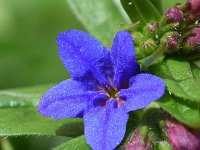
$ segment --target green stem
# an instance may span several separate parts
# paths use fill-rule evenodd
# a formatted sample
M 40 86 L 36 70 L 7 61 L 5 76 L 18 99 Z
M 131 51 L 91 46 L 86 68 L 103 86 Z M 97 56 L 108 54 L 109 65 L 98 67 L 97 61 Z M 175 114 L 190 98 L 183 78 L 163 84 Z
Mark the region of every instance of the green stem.
M 151 64 L 159 58 L 161 57 L 159 56 L 163 56 L 162 55 L 166 50 L 166 45 L 164 44 L 162 44 L 158 49 L 149 56 L 141 60 L 141 62 L 140 62 L 144 68 L 148 68 Z

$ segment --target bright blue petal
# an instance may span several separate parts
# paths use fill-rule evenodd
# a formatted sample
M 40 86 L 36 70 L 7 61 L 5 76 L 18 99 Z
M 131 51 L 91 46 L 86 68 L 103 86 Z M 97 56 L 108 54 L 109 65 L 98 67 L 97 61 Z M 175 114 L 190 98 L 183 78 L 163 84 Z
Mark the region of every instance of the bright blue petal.
M 145 107 L 147 106 L 154 101 L 160 98 L 164 94 L 165 90 L 165 84 L 162 79 L 156 76 L 149 74 L 145 74 L 145 73 L 143 74 L 139 74 L 136 76 L 131 78 L 130 83 L 130 88 L 121 90 L 118 95 L 123 99 L 127 100 L 126 101 L 124 106 L 127 112 L 140 109 Z
M 113 150 L 116 146 L 120 144 L 124 136 L 126 129 L 126 125 L 128 118 L 128 114 L 122 109 L 117 109 L 115 102 L 115 100 L 109 100 L 106 107 L 97 107 L 85 113 L 84 117 L 84 121 L 85 131 L 84 131 L 86 138 L 86 142 L 95 150 Z
M 109 51 L 99 42 L 87 33 L 82 31 L 74 30 L 70 30 L 62 33 L 58 36 L 57 40 L 59 51 L 59 55 L 65 66 L 72 77 L 77 79 L 78 78 L 83 78 L 89 74 L 91 74 L 96 78 L 97 78 L 100 83 L 107 86 L 111 84 L 107 81 L 113 76 L 113 70 L 110 61 L 109 55 Z
M 50 90 L 45 93 L 43 97 L 42 97 L 38 107 L 39 113 L 45 116 L 57 119 L 73 117 L 77 117 L 84 113 L 85 110 L 91 108 L 89 107 L 93 107 L 93 103 L 92 99 L 100 93 L 96 91 L 89 91 L 88 88 L 90 87 L 86 87 L 82 82 L 76 81 L 72 79 L 68 79 L 51 88 Z
M 121 31 L 120 33 L 119 31 L 115 38 L 110 52 L 111 57 L 110 55 L 112 61 L 114 65 L 114 74 L 115 72 L 114 79 L 114 83 L 115 85 L 118 89 L 127 88 L 129 83 L 129 79 L 134 75 L 136 75 L 139 71 L 139 67 L 136 61 L 135 55 L 134 52 L 134 47 L 133 40 L 131 34 L 125 31 Z

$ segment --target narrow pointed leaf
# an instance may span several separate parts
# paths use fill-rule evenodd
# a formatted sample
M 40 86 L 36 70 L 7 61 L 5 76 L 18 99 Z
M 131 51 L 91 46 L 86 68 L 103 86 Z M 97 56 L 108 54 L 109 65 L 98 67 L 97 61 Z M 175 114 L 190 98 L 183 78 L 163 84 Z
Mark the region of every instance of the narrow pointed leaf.
M 161 0 L 150 0 L 151 2 L 157 9 L 160 13 L 162 15 L 164 13 L 163 6 L 163 1 Z
M 12 89 L 4 90 L 0 90 L 0 108 L 3 107 L 28 107 L 37 106 L 38 103 L 40 98 L 44 92 L 52 86 L 53 85 L 41 85 L 43 86 L 38 86 L 28 87 Z
M 118 27 L 119 24 L 124 23 L 125 23 L 125 19 L 124 19 L 119 11 L 112 1 L 108 0 L 86 0 L 82 1 L 78 0 L 67 0 L 67 2 L 71 8 L 72 10 L 83 25 L 84 25 L 88 32 L 104 44 L 110 44 L 112 40 L 114 33 L 115 28 Z
M 52 136 L 59 135 L 64 136 L 75 137 L 79 136 L 83 134 L 83 123 L 81 119 L 70 119 L 56 120 L 41 116 L 38 112 L 37 106 L 40 99 L 44 92 L 52 86 L 50 85 L 45 85 L 43 86 L 39 86 L 19 88 L 6 90 L 1 90 L 0 93 L 0 136 L 7 136 L 30 135 L 48 135 Z

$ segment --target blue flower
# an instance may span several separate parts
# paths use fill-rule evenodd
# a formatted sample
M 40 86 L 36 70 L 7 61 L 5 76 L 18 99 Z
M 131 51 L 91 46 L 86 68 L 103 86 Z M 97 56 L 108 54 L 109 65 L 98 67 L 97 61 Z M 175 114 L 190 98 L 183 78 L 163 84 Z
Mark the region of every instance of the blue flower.
M 45 93 L 40 102 L 38 108 L 40 113 L 45 116 L 57 119 L 79 117 L 83 117 L 85 129 L 84 130 L 86 141 L 93 149 L 100 150 L 110 150 L 115 148 L 119 144 L 120 144 L 124 136 L 129 112 L 143 108 L 147 106 L 152 102 L 160 98 L 164 94 L 165 88 L 165 84 L 159 77 L 146 73 L 139 73 L 139 65 L 137 64 L 134 52 L 134 47 L 131 34 L 125 31 L 118 32 L 115 38 L 111 49 L 109 50 L 103 46 L 98 41 L 88 34 L 82 31 L 72 30 L 60 34 L 57 39 L 60 58 L 70 74 L 72 78 L 64 81 L 53 87 Z

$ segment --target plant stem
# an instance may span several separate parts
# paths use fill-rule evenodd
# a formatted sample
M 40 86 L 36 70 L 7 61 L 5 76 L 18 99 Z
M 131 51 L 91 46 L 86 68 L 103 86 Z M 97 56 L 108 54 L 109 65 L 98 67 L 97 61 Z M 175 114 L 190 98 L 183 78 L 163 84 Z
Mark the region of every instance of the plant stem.
M 158 49 L 149 56 L 141 60 L 141 62 L 140 62 L 144 68 L 147 68 L 154 62 L 159 58 L 161 57 L 159 56 L 163 56 L 162 55 L 166 50 L 166 44 L 162 44 Z

